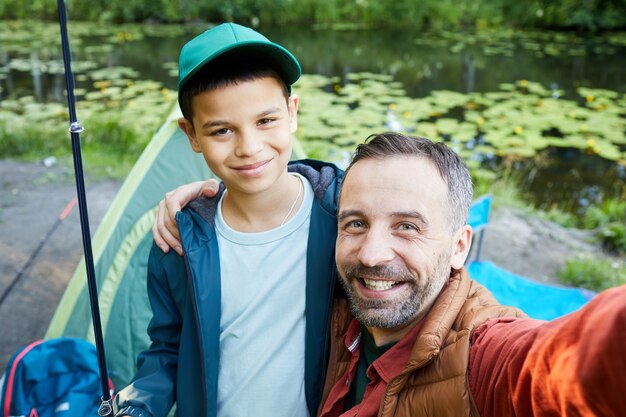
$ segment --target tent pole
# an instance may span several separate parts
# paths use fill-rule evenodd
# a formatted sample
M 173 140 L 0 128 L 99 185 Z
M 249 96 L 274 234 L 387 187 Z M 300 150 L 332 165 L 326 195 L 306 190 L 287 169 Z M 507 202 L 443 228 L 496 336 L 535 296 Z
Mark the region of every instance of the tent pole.
M 71 135 L 72 148 L 82 235 L 86 269 L 96 348 L 97 352 L 102 391 L 101 404 L 98 410 L 98 416 L 112 416 L 111 397 L 107 369 L 100 315 L 96 281 L 90 234 L 82 162 L 80 140 L 80 134 L 84 129 L 77 120 L 75 108 L 74 83 L 74 78 L 71 66 L 71 55 L 67 31 L 67 20 L 64 0 L 58 0 L 58 7 L 61 35 L 70 122 L 69 131 Z

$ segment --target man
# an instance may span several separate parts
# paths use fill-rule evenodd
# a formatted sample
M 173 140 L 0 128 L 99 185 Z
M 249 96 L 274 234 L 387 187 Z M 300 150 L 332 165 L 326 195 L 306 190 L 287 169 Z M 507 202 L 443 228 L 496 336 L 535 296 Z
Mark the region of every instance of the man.
M 470 247 L 471 229 L 466 223 L 472 194 L 470 174 L 461 159 L 443 144 L 435 144 L 426 139 L 384 133 L 359 146 L 345 175 L 339 202 L 336 264 L 350 304 L 338 299 L 333 313 L 331 354 L 321 416 L 506 416 L 623 415 L 626 403 L 622 394 L 623 379 L 615 369 L 626 369 L 626 360 L 621 352 L 626 345 L 625 287 L 604 294 L 581 311 L 552 323 L 520 318 L 522 312 L 498 305 L 488 291 L 470 279 L 463 266 Z M 589 329 L 590 334 L 581 334 L 581 329 Z
M 382 400 L 393 399 L 394 409 L 406 410 L 401 415 L 413 415 L 414 398 L 422 398 L 430 405 L 417 408 L 435 415 L 458 415 L 459 410 L 471 410 L 471 404 L 466 385 L 467 356 L 470 333 L 488 317 L 523 316 L 518 310 L 499 306 L 487 291 L 471 281 L 462 268 L 470 247 L 471 229 L 466 223 L 472 196 L 472 184 L 468 170 L 457 155 L 442 144 L 435 144 L 426 139 L 383 134 L 358 147 L 352 163 L 348 168 L 340 196 L 336 261 L 354 319 L 349 314 L 346 301 L 339 300 L 334 310 L 332 329 L 339 329 L 332 336 L 331 362 L 327 376 L 326 404 L 322 409 L 322 416 L 339 415 L 348 410 L 347 415 L 377 415 Z M 407 381 L 418 377 L 412 373 L 420 373 L 419 384 Z M 480 315 L 472 312 L 480 305 Z M 397 402 L 400 394 L 408 399 Z M 427 388 L 433 382 L 437 388 Z
M 526 319 L 520 311 L 499 305 L 487 290 L 470 279 L 463 266 L 471 242 L 471 228 L 465 224 L 472 195 L 471 178 L 462 160 L 444 145 L 424 139 L 389 133 L 376 136 L 359 147 L 345 175 L 339 202 L 336 264 L 348 299 L 335 299 L 331 327 L 331 346 L 320 416 L 619 416 L 626 410 L 626 397 L 621 392 L 624 382 L 626 335 L 626 286 L 604 292 L 579 311 L 551 322 Z

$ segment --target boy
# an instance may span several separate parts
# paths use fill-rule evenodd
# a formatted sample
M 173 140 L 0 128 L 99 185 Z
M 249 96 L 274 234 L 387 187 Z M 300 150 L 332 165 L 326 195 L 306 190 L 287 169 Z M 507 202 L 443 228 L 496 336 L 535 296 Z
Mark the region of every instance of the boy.
M 292 149 L 291 137 L 297 126 L 298 96 L 290 95 L 290 87 L 301 75 L 300 65 L 290 52 L 250 29 L 231 23 L 219 25 L 193 39 L 182 48 L 179 61 L 179 103 L 184 116 L 178 121 L 195 152 L 202 153 L 210 169 L 224 182 L 215 198 L 198 198 L 176 217 L 185 257 L 171 251 L 165 253 L 154 244 L 148 262 L 148 293 L 154 315 L 148 329 L 152 344 L 138 359 L 138 371 L 132 382 L 115 398 L 115 416 L 166 416 L 175 401 L 180 416 L 314 416 L 320 400 L 328 341 L 328 323 L 335 280 L 334 245 L 336 234 L 336 203 L 342 172 L 332 165 L 308 160 L 288 165 Z

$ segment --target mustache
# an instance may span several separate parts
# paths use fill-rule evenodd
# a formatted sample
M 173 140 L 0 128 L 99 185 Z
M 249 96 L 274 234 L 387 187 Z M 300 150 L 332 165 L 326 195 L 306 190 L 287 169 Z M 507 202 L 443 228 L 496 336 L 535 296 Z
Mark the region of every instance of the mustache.
M 348 264 L 343 268 L 345 277 L 348 279 L 371 278 L 386 279 L 392 281 L 415 281 L 415 279 L 411 273 L 404 267 L 395 265 L 379 265 L 368 267 L 360 263 Z

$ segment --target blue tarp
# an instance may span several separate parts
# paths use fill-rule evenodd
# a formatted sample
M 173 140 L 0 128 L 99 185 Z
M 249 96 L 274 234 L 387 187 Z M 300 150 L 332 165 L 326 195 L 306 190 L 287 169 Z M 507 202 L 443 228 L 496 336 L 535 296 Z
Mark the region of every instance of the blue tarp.
M 498 301 L 502 304 L 517 307 L 533 318 L 547 320 L 552 320 L 578 309 L 588 302 L 596 294 L 591 291 L 579 288 L 573 288 L 542 284 L 512 273 L 501 268 L 490 262 L 476 261 L 469 264 L 468 269 L 470 276 L 475 280 L 489 289 Z

